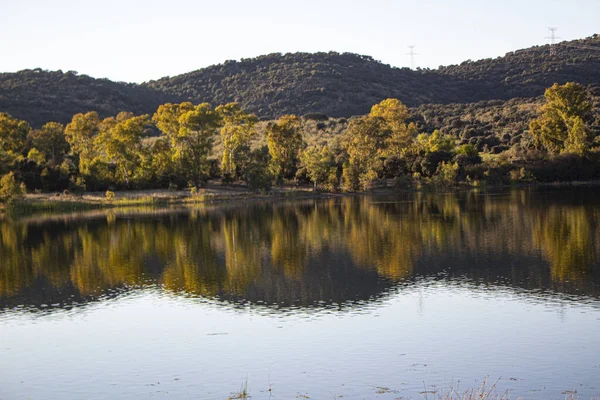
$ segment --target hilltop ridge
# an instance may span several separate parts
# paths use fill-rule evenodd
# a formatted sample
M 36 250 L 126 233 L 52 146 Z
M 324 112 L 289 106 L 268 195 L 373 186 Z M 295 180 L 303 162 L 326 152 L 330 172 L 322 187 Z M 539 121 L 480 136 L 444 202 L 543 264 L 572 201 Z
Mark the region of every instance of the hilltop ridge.
M 285 114 L 303 114 L 317 112 L 337 117 L 345 117 L 366 113 L 372 105 L 385 98 L 394 97 L 413 107 L 425 104 L 471 103 L 486 100 L 506 100 L 518 97 L 536 97 L 555 82 L 575 81 L 585 85 L 600 85 L 600 36 L 594 35 L 587 38 L 555 44 L 555 55 L 550 55 L 550 45 L 536 46 L 508 53 L 501 57 L 474 61 L 468 60 L 458 65 L 443 66 L 436 69 L 421 69 L 395 68 L 367 56 L 350 53 L 275 53 L 238 61 L 229 61 L 172 77 L 167 77 L 139 84 L 134 84 L 94 78 L 72 72 L 48 71 L 38 69 L 0 74 L 0 110 L 38 126 L 50 120 L 68 122 L 74 113 L 96 110 L 103 116 L 114 115 L 121 111 L 131 111 L 137 114 L 154 112 L 158 105 L 167 102 L 191 101 L 195 103 L 208 102 L 214 105 L 235 101 L 261 118 L 273 118 Z

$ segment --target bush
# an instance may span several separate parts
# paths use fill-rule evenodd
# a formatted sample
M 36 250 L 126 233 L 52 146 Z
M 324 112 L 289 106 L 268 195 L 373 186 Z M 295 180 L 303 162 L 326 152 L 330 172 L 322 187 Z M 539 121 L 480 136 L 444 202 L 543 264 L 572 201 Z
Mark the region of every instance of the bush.
M 322 113 L 315 112 L 313 113 L 309 113 L 304 115 L 303 118 L 306 120 L 322 121 L 326 121 L 328 120 L 328 116 L 326 114 Z
M 434 152 L 428 153 L 423 157 L 417 160 L 417 164 L 414 172 L 420 172 L 424 176 L 431 176 L 436 173 L 440 164 L 446 162 L 450 162 L 453 157 L 450 152 L 442 151 L 438 151 Z
M 436 173 L 432 178 L 432 183 L 439 185 L 450 185 L 455 184 L 458 176 L 459 167 L 458 163 L 441 162 L 438 167 Z
M 535 177 L 533 173 L 529 171 L 524 168 L 519 168 L 521 169 L 514 169 L 510 171 L 509 175 L 512 182 L 531 182 L 535 181 Z
M 108 201 L 113 201 L 115 198 L 115 193 L 113 191 L 107 190 L 105 196 Z
M 19 184 L 16 180 L 14 174 L 11 172 L 2 177 L 0 180 L 0 200 L 9 204 L 14 202 L 23 198 L 26 191 L 25 185 L 22 183 Z

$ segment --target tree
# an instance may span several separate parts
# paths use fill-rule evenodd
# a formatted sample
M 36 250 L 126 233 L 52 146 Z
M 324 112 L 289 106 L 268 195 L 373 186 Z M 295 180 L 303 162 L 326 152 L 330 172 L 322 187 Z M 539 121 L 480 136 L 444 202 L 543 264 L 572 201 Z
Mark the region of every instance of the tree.
M 546 104 L 542 107 L 541 115 L 530 123 L 530 132 L 537 146 L 546 150 L 551 153 L 572 152 L 579 154 L 584 154 L 592 140 L 590 127 L 592 106 L 586 88 L 576 83 L 569 82 L 561 86 L 556 83 L 545 91 Z
M 34 147 L 28 152 L 27 157 L 29 159 L 36 162 L 37 164 L 41 166 L 45 165 L 47 160 L 46 159 L 45 155 L 36 148 Z
M 80 113 L 75 115 L 70 123 L 65 127 L 65 137 L 70 146 L 72 153 L 78 156 L 79 160 L 79 172 L 87 176 L 90 172 L 90 168 L 96 155 L 94 144 L 94 139 L 100 131 L 101 120 L 97 112 L 92 111 L 85 114 Z
M 570 153 L 581 155 L 585 154 L 589 147 L 589 136 L 582 118 L 577 116 L 578 117 L 571 117 L 568 122 L 568 136 L 564 143 L 564 151 Z
M 305 168 L 307 174 L 313 183 L 315 188 L 319 185 L 326 184 L 329 189 L 335 189 L 337 182 L 337 167 L 333 153 L 329 150 L 327 146 L 311 146 L 302 151 L 300 157 L 301 165 Z
M 18 184 L 12 171 L 2 177 L 0 180 L 0 200 L 5 201 L 3 202 L 11 203 L 22 198 L 25 193 L 25 188 L 23 184 Z
M 30 126 L 26 121 L 15 119 L 10 114 L 0 112 L 0 147 L 7 153 L 13 156 L 22 156 L 25 149 L 26 138 L 30 130 Z
M 143 161 L 145 151 L 141 141 L 150 122 L 149 115 L 144 115 L 135 117 L 130 113 L 121 112 L 116 118 L 107 118 L 101 123 L 100 133 L 96 136 L 94 145 L 97 149 L 100 158 L 104 160 L 107 164 L 114 164 L 116 168 L 116 176 L 117 182 L 123 183 L 129 188 L 131 179 L 136 177 L 135 174 L 138 173 Z
M 0 149 L 0 176 L 9 171 L 10 166 L 14 161 L 14 157 L 6 152 L 1 146 Z
M 297 166 L 298 158 L 300 152 L 304 145 L 304 142 L 301 133 L 301 119 L 294 115 L 286 115 L 271 123 L 267 127 L 267 138 L 269 153 L 271 157 L 270 167 L 273 174 L 277 179 L 288 178 L 294 176 Z
M 384 150 L 382 152 L 382 156 L 390 156 L 403 157 L 410 148 L 416 136 L 417 129 L 414 123 L 407 124 L 406 121 L 409 115 L 408 109 L 399 99 L 388 98 L 373 106 L 369 114 L 369 118 L 379 119 L 381 123 L 381 133 L 385 138 Z
M 382 126 L 383 120 L 379 118 L 372 118 L 369 116 L 365 116 L 351 122 L 346 133 L 345 144 L 348 155 L 348 161 L 345 166 L 344 177 L 344 184 L 348 190 L 366 189 L 376 179 L 383 169 L 383 164 L 386 138 L 389 132 Z
M 64 125 L 56 122 L 48 122 L 39 129 L 32 130 L 29 134 L 28 138 L 33 148 L 37 149 L 52 166 L 59 166 L 62 162 L 63 156 L 69 152 L 69 144 L 66 139 Z
M 388 157 L 393 157 L 404 158 L 411 150 L 417 135 L 417 126 L 413 123 L 407 124 L 397 125 L 397 128 L 389 130 L 389 135 L 385 141 L 385 149 L 383 154 Z
M 421 134 L 417 136 L 416 143 L 417 150 L 426 153 L 440 152 L 441 151 L 446 152 L 450 152 L 454 149 L 455 145 L 455 140 L 453 136 L 447 135 L 443 135 L 439 130 L 435 130 L 432 134 Z
M 201 183 L 208 178 L 210 171 L 210 164 L 208 158 L 212 149 L 213 139 L 221 122 L 221 117 L 207 102 L 194 106 L 188 102 L 178 104 L 166 104 L 159 107 L 153 118 L 157 126 L 165 136 L 170 139 L 173 152 L 173 158 L 178 164 L 180 173 L 184 175 L 192 182 Z
M 223 147 L 223 151 L 221 163 L 221 171 L 223 175 L 232 179 L 237 179 L 241 177 L 241 169 L 244 169 L 247 165 L 250 152 L 251 142 L 256 133 L 255 126 L 259 119 L 253 114 L 248 114 L 241 109 L 238 103 L 229 103 L 217 107 L 216 112 L 220 114 L 222 119 L 223 125 L 220 131 Z
M 172 183 L 172 180 L 175 176 L 176 170 L 177 168 L 172 156 L 173 153 L 171 144 L 168 138 L 163 137 L 156 140 L 150 148 L 151 158 L 151 166 L 154 176 L 161 186 L 167 186 Z
M 373 118 L 380 118 L 384 121 L 387 128 L 394 132 L 402 131 L 405 127 L 405 122 L 409 114 L 408 109 L 400 100 L 392 98 L 388 98 L 375 105 L 372 106 L 369 116 Z
M 372 107 L 371 112 L 366 116 L 351 121 L 346 133 L 345 142 L 348 158 L 343 175 L 346 187 L 350 190 L 365 189 L 381 176 L 384 169 L 384 160 L 393 158 L 397 164 L 411 148 L 415 138 L 417 130 L 414 124 L 405 124 L 408 113 L 407 107 L 397 99 L 386 99 Z
M 242 171 L 242 179 L 253 189 L 258 189 L 267 190 L 271 188 L 272 182 L 272 176 L 270 172 L 270 158 L 267 146 L 263 146 L 262 148 L 256 149 L 250 152 L 247 163 Z

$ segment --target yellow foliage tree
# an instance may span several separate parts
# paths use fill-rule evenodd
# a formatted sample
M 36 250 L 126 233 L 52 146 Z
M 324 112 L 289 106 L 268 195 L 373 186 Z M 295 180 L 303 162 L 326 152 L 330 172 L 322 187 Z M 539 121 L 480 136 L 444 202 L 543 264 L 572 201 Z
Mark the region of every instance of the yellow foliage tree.
M 530 132 L 537 146 L 546 150 L 551 153 L 571 152 L 582 155 L 588 150 L 591 139 L 589 130 L 586 125 L 590 120 L 590 114 L 592 107 L 586 88 L 576 83 L 570 82 L 560 86 L 556 83 L 545 91 L 546 104 L 542 108 L 542 115 L 530 122 Z
M 243 168 L 248 162 L 252 138 L 256 135 L 256 131 L 255 127 L 258 119 L 255 115 L 244 112 L 240 107 L 238 103 L 229 103 L 217 107 L 215 111 L 220 114 L 223 122 L 220 132 L 223 146 L 223 152 L 221 162 L 221 170 L 224 175 L 232 179 L 237 179 L 241 178 L 238 169 Z
M 267 138 L 269 153 L 271 157 L 270 168 L 273 175 L 279 179 L 292 177 L 296 170 L 299 154 L 303 147 L 304 143 L 301 133 L 301 122 L 300 118 L 294 115 L 286 115 L 271 123 L 267 127 Z

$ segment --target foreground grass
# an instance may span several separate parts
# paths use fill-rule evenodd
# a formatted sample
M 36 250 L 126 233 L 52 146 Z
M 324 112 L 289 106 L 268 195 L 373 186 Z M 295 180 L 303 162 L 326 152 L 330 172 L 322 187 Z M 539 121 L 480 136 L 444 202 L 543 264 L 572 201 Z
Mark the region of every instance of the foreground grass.
M 461 390 L 459 382 L 452 381 L 450 385 L 438 389 L 436 386 L 427 387 L 424 383 L 424 390 L 420 392 L 417 399 L 426 400 L 511 400 L 510 389 L 500 392 L 498 390 L 498 385 L 499 379 L 492 383 L 485 378 L 479 386 Z M 243 381 L 239 390 L 232 393 L 226 400 L 244 400 L 252 397 L 248 389 L 248 382 L 247 379 Z M 374 386 L 375 394 L 374 399 L 377 395 L 390 394 L 395 396 L 399 394 L 399 391 L 385 387 Z M 562 394 L 564 400 L 577 400 L 576 391 L 564 391 Z M 297 399 L 311 399 L 312 397 L 307 394 L 298 393 L 295 397 Z M 267 390 L 261 390 L 261 393 L 268 393 L 269 397 L 277 395 L 272 391 L 271 384 Z M 347 395 L 342 395 L 330 393 L 332 399 L 345 398 Z M 590 400 L 600 400 L 600 397 L 594 397 Z M 401 396 L 396 398 L 398 400 L 406 398 Z M 513 398 L 518 400 L 523 399 L 520 397 Z
M 498 380 L 492 384 L 488 384 L 487 380 L 483 380 L 481 385 L 476 388 L 471 388 L 461 392 L 461 389 L 452 382 L 450 387 L 439 390 L 425 390 L 422 394 L 425 400 L 504 400 L 509 400 L 510 398 L 508 390 L 499 394 L 496 389 L 497 387 Z

